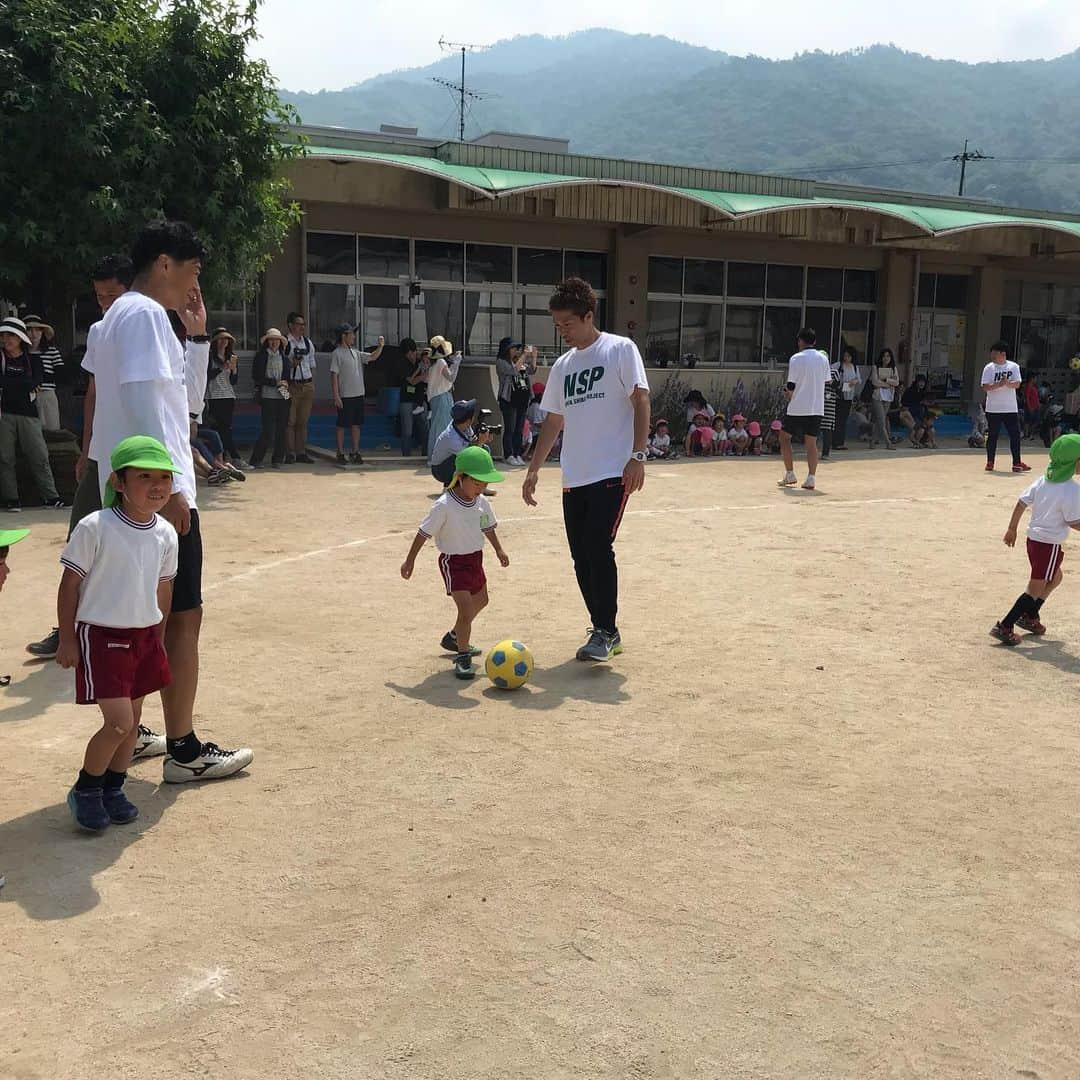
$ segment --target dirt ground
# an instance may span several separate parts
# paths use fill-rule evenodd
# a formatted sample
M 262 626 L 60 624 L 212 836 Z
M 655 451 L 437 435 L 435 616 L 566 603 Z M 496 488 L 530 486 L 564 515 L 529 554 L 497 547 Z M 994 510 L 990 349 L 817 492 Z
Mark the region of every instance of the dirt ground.
M 851 454 L 821 468 L 818 494 L 777 490 L 778 459 L 653 463 L 619 536 L 625 654 L 607 667 L 572 660 L 587 624 L 563 542 L 557 471 L 544 470 L 538 511 L 523 507 L 512 474 L 496 502 L 510 569 L 487 560 L 493 603 L 477 625 L 481 645 L 513 634 L 533 646 L 536 678 L 517 694 L 455 680 L 437 642 L 452 620 L 430 548 L 407 584 L 397 572 L 433 487 L 423 473 L 382 467 L 345 475 L 326 466 L 259 475 L 204 499 L 207 600 L 198 731 L 257 751 L 250 774 L 205 786 L 160 786 L 160 759 L 134 766 L 129 789 L 143 816 L 98 838 L 76 833 L 63 802 L 97 714 L 70 704 L 73 678 L 50 664 L 24 664 L 23 644 L 49 630 L 63 525 L 59 514 L 23 514 L 34 534 L 12 552 L 13 574 L 1 598 L 0 668 L 15 677 L 0 699 L 0 869 L 9 880 L 0 894 L 0 1076 L 14 1078 L 506 1078 L 1073 1078 L 1080 1075 L 1080 777 L 1075 702 L 1080 659 L 1080 555 L 1044 612 L 1049 634 L 1008 652 L 985 633 L 1023 587 L 1027 559 L 1000 542 L 1021 477 L 983 474 L 978 452 Z

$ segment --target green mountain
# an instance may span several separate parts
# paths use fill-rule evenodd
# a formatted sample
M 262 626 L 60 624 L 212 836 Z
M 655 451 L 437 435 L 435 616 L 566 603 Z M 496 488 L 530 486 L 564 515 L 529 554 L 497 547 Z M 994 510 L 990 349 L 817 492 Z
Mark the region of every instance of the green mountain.
M 1080 50 L 1051 60 L 970 64 L 935 59 L 881 45 L 842 54 L 808 53 L 783 61 L 737 57 L 659 37 L 595 29 L 560 38 L 528 36 L 505 41 L 467 58 L 467 85 L 483 97 L 469 106 L 466 138 L 496 129 L 570 138 L 572 152 L 784 174 L 925 192 L 956 193 L 960 167 L 949 159 L 963 148 L 964 140 L 995 159 L 969 164 L 965 194 L 999 202 L 1056 210 L 1080 211 Z M 430 66 L 381 75 L 339 92 L 282 93 L 308 123 L 374 130 L 382 123 L 416 126 L 422 135 L 457 137 L 457 107 L 451 92 L 431 79 L 458 80 L 461 60 L 451 55 Z

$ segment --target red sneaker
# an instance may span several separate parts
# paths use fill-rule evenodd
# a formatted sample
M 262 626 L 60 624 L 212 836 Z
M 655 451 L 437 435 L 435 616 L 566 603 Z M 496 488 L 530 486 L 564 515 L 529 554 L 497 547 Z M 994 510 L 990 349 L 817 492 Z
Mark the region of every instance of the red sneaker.
M 988 460 L 985 466 L 985 471 L 990 472 L 994 472 L 994 462 Z
M 1017 619 L 1016 625 L 1034 635 L 1043 635 L 1046 631 L 1046 627 L 1041 622 L 1037 616 L 1023 616 Z
M 1012 471 L 1015 473 L 1024 473 L 1032 470 L 1026 463 L 1021 462 L 1012 466 Z
M 1019 644 L 1021 639 L 1012 629 L 1004 626 L 1000 623 L 996 623 L 989 634 L 1006 646 L 1015 646 Z

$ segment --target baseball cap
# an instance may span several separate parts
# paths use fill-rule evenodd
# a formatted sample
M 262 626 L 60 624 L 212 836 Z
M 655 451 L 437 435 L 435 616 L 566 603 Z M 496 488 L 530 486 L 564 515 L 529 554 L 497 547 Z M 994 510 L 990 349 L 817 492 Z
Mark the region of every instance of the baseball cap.
M 480 482 L 494 483 L 504 480 L 504 475 L 495 469 L 491 456 L 485 449 L 479 446 L 471 446 L 465 448 L 456 455 L 455 462 L 455 472 L 462 475 L 466 475 Z
M 138 468 L 160 470 L 176 473 L 180 471 L 173 462 L 165 446 L 152 437 L 139 435 L 127 438 L 118 443 L 112 452 L 110 459 L 111 471 L 115 473 L 124 468 Z M 110 479 L 106 486 L 103 502 L 105 509 L 114 505 L 119 500 Z
M 513 348 L 523 348 L 523 344 L 508 336 L 502 338 L 499 343 L 498 350 L 499 357 L 505 357 L 509 350 Z
M 775 418 L 770 424 L 770 430 L 775 431 L 781 431 L 783 426 L 781 421 Z
M 355 331 L 355 327 L 347 322 L 337 325 L 334 329 L 334 334 L 337 336 Z
M 752 437 L 759 437 L 761 433 L 760 423 L 756 421 L 752 421 L 748 426 L 748 434 Z
M 654 428 L 658 428 L 662 426 L 669 426 L 666 419 L 661 418 L 655 421 Z
M 452 407 L 452 418 L 454 422 L 459 422 L 470 417 L 477 411 L 478 399 L 457 400 Z
M 745 421 L 745 416 L 740 413 L 736 413 L 732 418 L 732 422 Z
M 538 381 L 532 384 L 532 391 L 534 395 L 539 394 L 543 394 L 546 388 L 545 383 Z
M 21 529 L 4 530 L 0 530 L 0 548 L 10 547 L 25 538 L 31 531 L 27 528 L 19 528 Z

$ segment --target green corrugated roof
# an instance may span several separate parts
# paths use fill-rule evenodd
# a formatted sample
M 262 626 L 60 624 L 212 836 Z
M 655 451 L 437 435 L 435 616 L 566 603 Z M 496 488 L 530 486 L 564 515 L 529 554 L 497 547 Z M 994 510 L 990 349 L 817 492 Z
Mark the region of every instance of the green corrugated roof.
M 929 236 L 939 236 L 974 229 L 1021 226 L 1059 231 L 1080 239 L 1080 222 L 1000 213 L 894 202 L 848 198 L 804 197 L 717 191 L 640 182 L 451 164 L 434 157 L 308 145 L 308 157 L 357 159 L 417 171 L 459 184 L 485 197 L 493 199 L 531 190 L 592 184 L 641 187 L 677 195 L 708 206 L 731 220 L 788 210 L 835 208 L 864 210 L 901 220 Z

